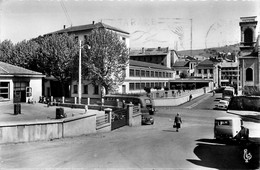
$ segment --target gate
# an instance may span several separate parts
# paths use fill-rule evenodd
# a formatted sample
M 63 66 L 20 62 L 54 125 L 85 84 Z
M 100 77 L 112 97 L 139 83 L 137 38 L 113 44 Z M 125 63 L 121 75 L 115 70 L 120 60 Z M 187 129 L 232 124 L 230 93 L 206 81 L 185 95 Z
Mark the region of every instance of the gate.
M 128 116 L 127 115 L 127 109 L 121 109 L 119 110 L 114 111 L 113 110 L 112 115 L 111 130 L 117 129 L 126 125 L 127 125 Z

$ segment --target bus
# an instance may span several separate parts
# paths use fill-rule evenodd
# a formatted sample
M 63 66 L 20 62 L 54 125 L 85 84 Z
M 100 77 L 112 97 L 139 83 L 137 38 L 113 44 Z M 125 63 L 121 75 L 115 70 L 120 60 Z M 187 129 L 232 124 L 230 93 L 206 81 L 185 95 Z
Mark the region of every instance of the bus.
M 229 100 L 233 97 L 235 93 L 235 89 L 232 87 L 229 86 L 225 87 L 225 88 L 222 93 L 222 99 L 225 100 Z
M 116 105 L 116 102 L 119 101 L 119 104 L 122 105 L 123 105 L 123 103 L 127 104 L 132 103 L 134 105 L 136 105 L 140 104 L 141 108 L 141 112 L 144 113 L 148 112 L 155 111 L 154 105 L 152 100 L 149 97 L 141 95 L 137 95 L 123 94 L 109 94 L 104 96 L 104 101 L 105 105 Z

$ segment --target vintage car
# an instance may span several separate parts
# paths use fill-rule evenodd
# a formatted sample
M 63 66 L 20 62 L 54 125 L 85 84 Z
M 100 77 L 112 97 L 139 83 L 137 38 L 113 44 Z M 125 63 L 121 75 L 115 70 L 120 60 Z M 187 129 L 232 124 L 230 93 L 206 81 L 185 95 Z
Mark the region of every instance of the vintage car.
M 214 132 L 214 137 L 217 139 L 232 139 L 239 140 L 243 139 L 248 140 L 249 136 L 249 129 L 244 127 L 243 126 L 243 122 L 241 118 L 237 117 L 220 117 L 215 119 Z
M 229 101 L 225 100 L 221 100 L 216 104 L 215 105 L 215 109 L 227 110 L 229 103 Z
M 147 114 L 142 114 L 142 125 L 153 125 L 154 123 L 154 119 L 151 115 Z

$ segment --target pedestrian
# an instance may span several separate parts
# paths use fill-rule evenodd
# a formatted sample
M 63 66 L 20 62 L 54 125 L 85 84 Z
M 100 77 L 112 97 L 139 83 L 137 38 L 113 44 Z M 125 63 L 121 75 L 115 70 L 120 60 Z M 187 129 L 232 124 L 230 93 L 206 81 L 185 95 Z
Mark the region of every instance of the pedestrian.
M 178 132 L 178 129 L 182 127 L 181 126 L 182 121 L 180 116 L 178 112 L 176 116 L 175 115 L 174 125 L 176 129 L 176 132 Z
M 192 99 L 192 94 L 190 94 L 189 99 L 190 102 Z
M 213 96 L 215 96 L 215 90 L 213 90 Z

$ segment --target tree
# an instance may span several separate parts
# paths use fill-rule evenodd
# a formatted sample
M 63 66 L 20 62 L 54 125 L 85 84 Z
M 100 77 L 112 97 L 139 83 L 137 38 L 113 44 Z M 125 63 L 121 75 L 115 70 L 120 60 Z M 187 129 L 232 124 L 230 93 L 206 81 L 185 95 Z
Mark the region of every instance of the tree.
M 78 58 L 78 54 L 79 50 L 78 42 L 73 35 L 69 36 L 68 34 L 52 34 L 54 35 L 44 37 L 44 38 L 39 41 L 37 41 L 41 43 L 39 49 L 38 47 L 37 56 L 38 54 L 37 59 L 39 62 L 39 67 L 41 67 L 42 72 L 46 75 L 53 76 L 59 81 L 62 87 L 62 92 L 64 96 L 65 92 L 64 85 L 70 81 L 73 73 L 74 68 L 75 58 Z
M 188 75 L 187 71 L 184 71 L 180 73 L 180 78 L 187 78 L 188 76 Z
M 25 41 L 19 42 L 17 43 L 14 48 L 13 55 L 13 62 L 12 64 L 25 68 L 30 69 L 38 72 L 37 67 L 35 67 L 37 61 L 36 59 L 37 49 L 39 48 L 39 44 L 35 42 L 30 40 L 29 41 L 23 40 Z
M 13 64 L 13 60 L 14 56 L 13 58 L 14 44 L 9 40 L 4 40 L 4 41 L 0 43 L 0 61 L 5 62 L 11 64 Z
M 120 37 L 114 32 L 100 28 L 95 28 L 91 33 L 86 36 L 83 47 L 82 60 L 82 64 L 84 68 L 83 73 L 93 84 L 102 86 L 105 90 L 106 94 L 111 91 L 116 91 L 119 85 L 123 83 L 125 76 L 125 71 L 128 64 L 129 57 L 128 56 L 128 50 L 124 42 L 120 40 Z

